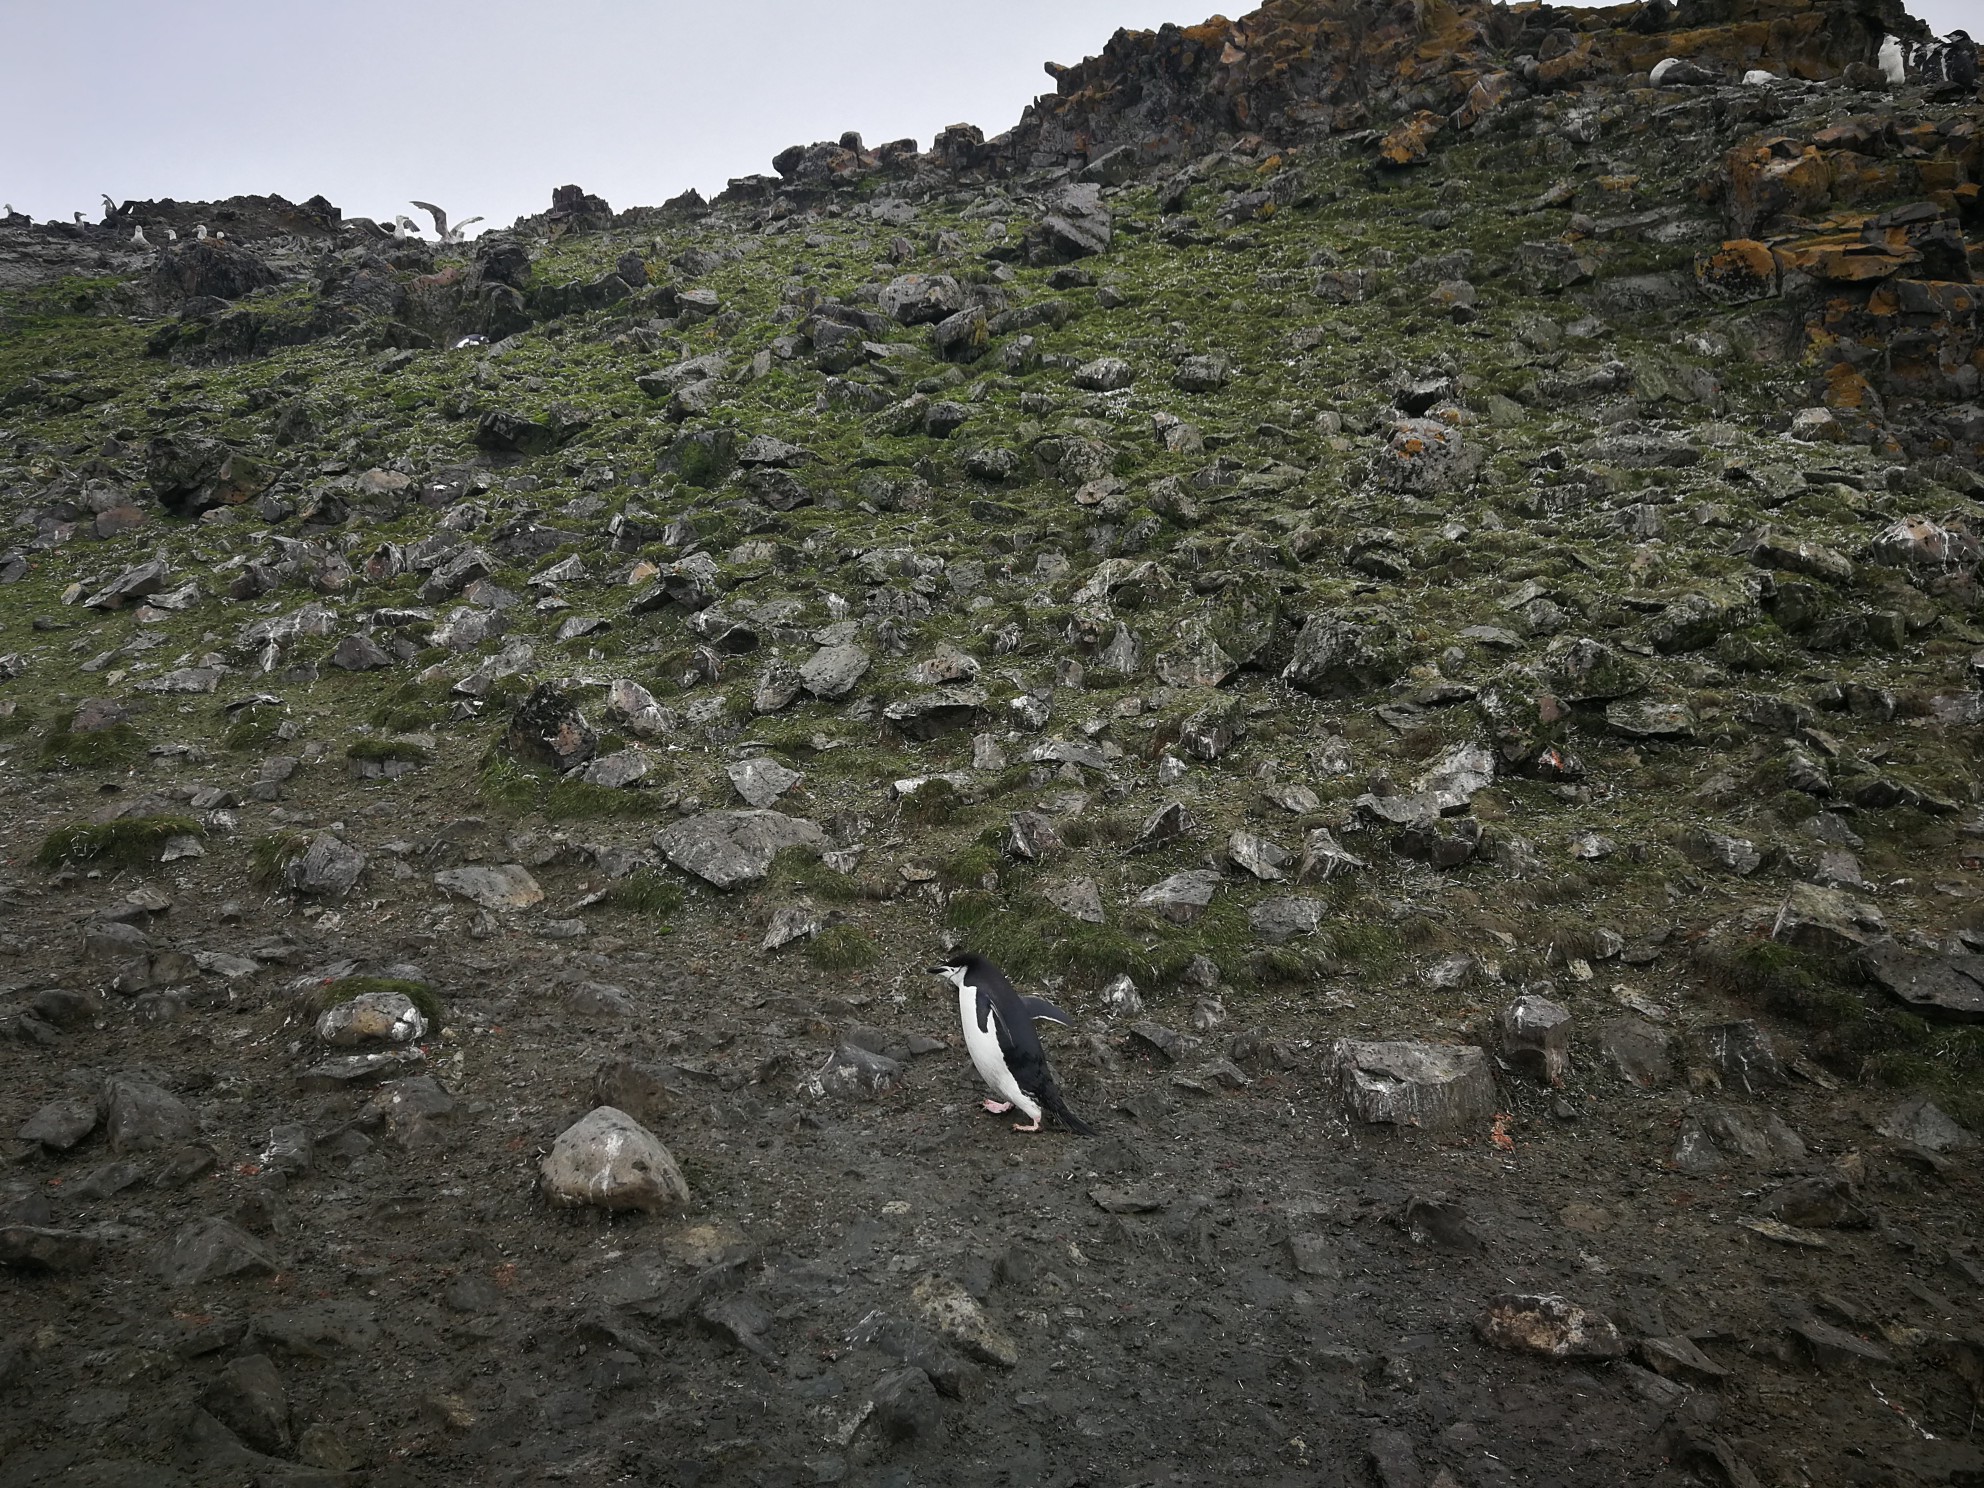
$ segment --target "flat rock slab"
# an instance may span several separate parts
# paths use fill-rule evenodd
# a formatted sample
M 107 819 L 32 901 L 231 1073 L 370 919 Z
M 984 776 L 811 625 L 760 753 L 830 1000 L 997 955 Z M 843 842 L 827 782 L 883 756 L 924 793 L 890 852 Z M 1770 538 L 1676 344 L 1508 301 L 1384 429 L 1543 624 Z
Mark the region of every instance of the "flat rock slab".
M 1928 955 L 1913 953 L 1890 942 L 1869 946 L 1860 958 L 1869 975 L 1895 999 L 1925 1017 L 1945 1021 L 1984 1022 L 1984 955 Z
M 543 1190 L 553 1203 L 565 1206 L 589 1206 L 611 1211 L 628 1210 L 654 1211 L 689 1201 L 689 1189 L 673 1157 L 659 1139 L 628 1114 L 611 1106 L 600 1106 L 562 1133 L 539 1167 Z
M 109 1150 L 116 1155 L 166 1148 L 194 1140 L 199 1132 L 193 1111 L 167 1091 L 145 1082 L 118 1078 L 106 1083 L 101 1098 Z
M 1212 870 L 1186 870 L 1171 875 L 1140 894 L 1135 902 L 1139 907 L 1153 910 L 1175 923 L 1190 923 L 1204 912 L 1223 883 L 1222 874 Z
M 274 1258 L 260 1240 L 225 1219 L 209 1218 L 183 1225 L 153 1256 L 152 1269 L 168 1286 L 191 1286 L 214 1280 L 241 1276 L 273 1274 L 277 1268 Z
M 37 1110 L 16 1132 L 18 1139 L 38 1143 L 52 1151 L 69 1151 L 95 1131 L 99 1118 L 98 1104 L 95 1100 L 70 1098 L 53 1101 Z
M 770 757 L 757 757 L 734 762 L 727 767 L 726 772 L 739 796 L 752 808 L 767 808 L 802 779 L 801 773 L 785 766 Z
M 654 835 L 653 844 L 673 866 L 692 873 L 718 888 L 727 889 L 762 879 L 779 851 L 801 846 L 816 853 L 827 848 L 827 836 L 816 823 L 768 810 L 705 812 L 667 826 Z
M 101 1243 L 91 1236 L 79 1231 L 28 1225 L 0 1225 L 0 1266 L 37 1271 L 78 1271 L 93 1265 L 101 1252 Z
M 434 875 L 434 883 L 447 893 L 470 901 L 488 910 L 519 910 L 529 908 L 543 901 L 545 895 L 530 873 L 519 864 L 494 866 L 476 865 L 443 871 Z
M 1365 1122 L 1450 1130 L 1490 1119 L 1496 1108 L 1496 1089 L 1486 1053 L 1474 1046 L 1340 1040 L 1333 1046 L 1329 1061 L 1349 1112 Z
M 1875 1129 L 1879 1134 L 1920 1147 L 1934 1154 L 1976 1147 L 1979 1139 L 1924 1097 L 1915 1097 L 1900 1103 L 1883 1114 L 1875 1123 Z
M 1555 1359 L 1611 1359 L 1624 1355 L 1626 1344 L 1609 1318 L 1554 1295 L 1526 1295 L 1510 1293 L 1495 1297 L 1476 1321 L 1476 1330 L 1483 1341 L 1495 1346 L 1543 1355 Z

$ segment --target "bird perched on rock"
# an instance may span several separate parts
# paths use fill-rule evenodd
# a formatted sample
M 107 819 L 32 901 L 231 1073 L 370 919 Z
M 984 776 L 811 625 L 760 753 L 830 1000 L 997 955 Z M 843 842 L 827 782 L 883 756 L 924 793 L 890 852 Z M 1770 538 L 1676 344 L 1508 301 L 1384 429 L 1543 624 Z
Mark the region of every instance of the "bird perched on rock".
M 433 220 L 435 231 L 440 242 L 452 244 L 463 242 L 467 227 L 486 219 L 479 215 L 456 224 L 451 230 L 446 211 L 434 204 L 413 199 L 411 204 L 427 212 Z
M 1898 87 L 1911 82 L 1924 84 L 1933 90 L 1952 90 L 1965 93 L 1975 90 L 1979 77 L 1978 47 L 1966 31 L 1956 29 L 1946 37 L 1922 42 L 1906 42 L 1891 34 L 1884 36 L 1877 52 L 1877 64 L 1889 85 Z
M 143 227 L 139 225 L 135 229 L 131 240 L 134 245 L 148 248 L 153 246 L 145 235 Z
M 197 240 L 203 242 L 207 240 L 208 236 L 208 229 L 204 223 L 196 224 L 195 232 Z
M 174 229 L 168 227 L 164 230 L 167 243 L 176 243 L 178 235 Z
M 100 193 L 104 208 L 106 220 L 116 217 L 118 208 L 110 195 L 106 193 Z
M 398 214 L 395 218 L 395 226 L 392 236 L 397 241 L 403 241 L 417 239 L 418 235 L 417 225 L 410 218 L 403 214 Z
M 1050 1070 L 1033 1021 L 1040 1018 L 1072 1027 L 1070 1016 L 1048 1002 L 1019 995 L 1001 970 L 985 958 L 969 953 L 957 953 L 930 971 L 955 986 L 967 1050 L 979 1075 L 1000 1099 L 983 1101 L 985 1109 L 999 1115 L 1016 1108 L 1031 1118 L 1031 1124 L 1013 1126 L 1019 1132 L 1039 1132 L 1044 1111 L 1053 1113 L 1071 1132 L 1091 1136 L 1092 1128 L 1068 1109 Z

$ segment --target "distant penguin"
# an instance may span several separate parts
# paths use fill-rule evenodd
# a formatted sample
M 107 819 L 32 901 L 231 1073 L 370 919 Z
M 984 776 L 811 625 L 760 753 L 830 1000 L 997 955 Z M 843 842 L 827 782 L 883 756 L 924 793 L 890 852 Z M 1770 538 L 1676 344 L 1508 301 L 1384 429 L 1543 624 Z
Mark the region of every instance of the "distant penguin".
M 1877 64 L 1889 85 L 1897 88 L 1906 82 L 1906 69 L 1903 45 L 1898 37 L 1890 34 L 1883 36 L 1877 55 Z
M 140 225 L 135 228 L 131 241 L 136 246 L 148 248 L 153 246 L 145 235 L 143 227 Z
M 1014 1124 L 1017 1132 L 1041 1131 L 1043 1111 L 1050 1113 L 1077 1135 L 1093 1135 L 1092 1128 L 1068 1109 L 1049 1069 L 1033 1020 L 1044 1019 L 1072 1027 L 1069 1016 L 1047 1001 L 1019 996 L 1001 970 L 983 957 L 960 951 L 930 971 L 955 987 L 966 1046 L 978 1074 L 999 1099 L 983 1101 L 985 1109 L 999 1115 L 1017 1108 L 1032 1119 L 1029 1125 Z

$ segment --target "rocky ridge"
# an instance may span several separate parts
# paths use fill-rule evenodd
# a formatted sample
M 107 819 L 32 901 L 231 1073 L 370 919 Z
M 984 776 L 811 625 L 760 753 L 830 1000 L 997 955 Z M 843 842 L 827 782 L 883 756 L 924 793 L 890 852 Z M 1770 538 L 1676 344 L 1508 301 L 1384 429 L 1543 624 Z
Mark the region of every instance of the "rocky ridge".
M 1984 1335 L 1976 1128 L 1984 1117 L 1979 412 L 1984 107 L 1958 90 L 1889 86 L 1871 62 L 1880 35 L 1922 30 L 1892 5 L 1756 1 L 1584 11 L 1344 0 L 1114 38 L 1003 136 L 797 146 L 718 196 L 623 210 L 564 186 L 546 213 L 461 246 L 397 239 L 322 202 L 127 203 L 99 226 L 0 225 L 0 1049 L 10 1094 L 0 1187 L 0 1483 L 836 1482 L 1270 1478 L 1383 1483 L 1969 1482 Z M 921 969 L 962 942 L 1047 990 L 1084 1025 L 1050 1042 L 1070 1102 L 1102 1135 L 1021 1139 L 978 1111 L 950 1007 Z

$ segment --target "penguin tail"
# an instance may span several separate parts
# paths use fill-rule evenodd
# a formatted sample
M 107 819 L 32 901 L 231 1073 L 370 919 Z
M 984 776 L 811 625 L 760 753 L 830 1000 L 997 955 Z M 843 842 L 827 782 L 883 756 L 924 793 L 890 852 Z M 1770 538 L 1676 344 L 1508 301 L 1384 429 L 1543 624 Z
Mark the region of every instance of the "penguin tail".
M 1080 1136 L 1091 1136 L 1095 1134 L 1093 1128 L 1069 1109 L 1057 1088 L 1050 1087 L 1042 1096 L 1042 1104 L 1071 1132 Z

